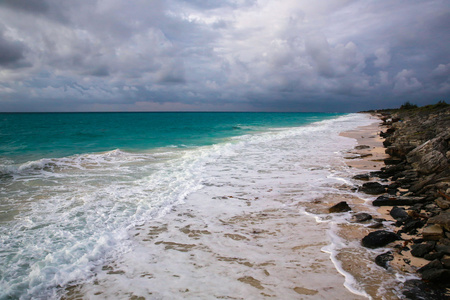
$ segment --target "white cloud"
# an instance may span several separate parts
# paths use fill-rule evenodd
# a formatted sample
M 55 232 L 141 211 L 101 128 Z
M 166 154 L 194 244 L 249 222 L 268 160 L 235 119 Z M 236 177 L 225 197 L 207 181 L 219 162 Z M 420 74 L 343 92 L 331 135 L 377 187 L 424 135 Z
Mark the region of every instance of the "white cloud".
M 422 87 L 422 83 L 415 77 L 414 76 L 414 72 L 410 70 L 405 69 L 401 71 L 395 76 L 395 80 L 394 91 L 400 93 L 406 93 L 411 92 L 417 90 Z
M 375 67 L 381 68 L 385 68 L 386 67 L 390 64 L 391 56 L 387 50 L 383 48 L 380 48 L 375 51 L 376 60 L 374 62 Z

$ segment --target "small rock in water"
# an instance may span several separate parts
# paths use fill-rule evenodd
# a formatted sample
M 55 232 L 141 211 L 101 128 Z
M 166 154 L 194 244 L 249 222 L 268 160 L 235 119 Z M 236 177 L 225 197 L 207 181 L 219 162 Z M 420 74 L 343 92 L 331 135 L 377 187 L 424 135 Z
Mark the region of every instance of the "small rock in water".
M 381 222 L 376 221 L 374 222 L 366 227 L 369 227 L 367 228 L 376 229 L 381 228 L 383 227 L 383 223 Z
M 375 263 L 379 266 L 380 266 L 386 269 L 388 268 L 388 263 L 394 259 L 394 257 L 390 251 L 383 254 L 378 255 L 375 259 Z
M 350 211 L 351 209 L 345 201 L 343 201 L 329 208 L 329 213 L 336 213 Z
M 353 222 L 362 222 L 367 221 L 372 219 L 372 216 L 370 214 L 366 213 L 362 212 L 364 213 L 359 213 L 355 214 L 352 216 L 350 221 Z
M 353 176 L 353 179 L 357 180 L 368 181 L 370 179 L 370 175 L 368 174 L 360 174 Z
M 372 232 L 370 233 L 362 239 L 362 244 L 364 247 L 371 248 L 375 248 L 382 247 L 392 242 L 400 239 L 398 235 L 393 232 L 391 232 L 383 230 L 377 230 L 379 231 Z
M 354 148 L 357 150 L 368 149 L 371 147 L 367 145 L 359 145 Z

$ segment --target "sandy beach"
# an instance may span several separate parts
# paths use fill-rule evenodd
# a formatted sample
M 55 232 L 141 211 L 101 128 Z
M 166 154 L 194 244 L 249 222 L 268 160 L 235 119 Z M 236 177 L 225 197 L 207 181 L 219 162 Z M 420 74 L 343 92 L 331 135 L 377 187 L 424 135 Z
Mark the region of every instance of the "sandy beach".
M 401 286 L 397 276 L 408 276 L 407 270 L 389 271 L 375 265 L 374 260 L 381 250 L 369 250 L 361 246 L 361 239 L 374 229 L 368 228 L 373 222 L 354 223 L 349 221 L 356 212 L 368 212 L 375 218 L 388 218 L 386 212 L 378 211 L 358 193 L 352 192 L 353 185 L 348 178 L 339 180 L 329 186 L 326 192 L 311 198 L 311 193 L 301 189 L 296 178 L 273 179 L 267 182 L 265 178 L 262 186 L 255 177 L 252 182 L 240 182 L 238 186 L 221 186 L 216 183 L 191 195 L 184 204 L 177 206 L 162 218 L 133 229 L 133 243 L 137 245 L 132 252 L 125 253 L 119 260 L 101 268 L 92 283 L 71 287 L 66 299 L 86 298 L 91 299 L 132 296 L 136 299 L 175 299 L 192 298 L 267 299 L 271 298 L 286 299 L 398 299 Z M 382 167 L 385 156 L 382 150 L 378 122 L 341 135 L 358 140 L 358 146 L 344 154 L 353 174 Z M 352 209 L 349 213 L 328 214 L 328 208 L 341 201 L 346 201 Z M 349 174 L 347 165 L 335 164 L 333 172 Z M 371 148 L 359 149 L 362 144 Z M 306 200 L 301 200 L 301 195 L 306 195 Z M 387 220 L 383 226 L 390 226 Z
M 383 139 L 379 135 L 380 131 L 384 131 L 388 127 L 381 125 L 381 121 L 368 126 L 360 127 L 355 130 L 341 133 L 342 136 L 356 139 L 358 143 L 357 147 L 348 153 L 346 163 L 352 168 L 358 169 L 364 173 L 371 171 L 376 171 L 385 166 L 384 159 L 390 157 L 385 153 L 385 149 L 382 143 Z M 427 260 L 412 256 L 410 252 L 403 252 L 395 249 L 399 249 L 405 244 L 405 240 L 411 240 L 413 237 L 402 234 L 403 241 L 394 242 L 389 245 L 395 258 L 390 262 L 390 266 L 397 272 L 403 272 L 414 276 L 418 269 L 429 263 Z M 378 217 L 392 223 L 396 221 L 390 214 L 391 206 L 382 206 L 377 209 Z M 347 232 L 349 237 L 353 233 Z M 418 235 L 423 231 L 420 228 Z M 363 238 L 364 234 L 357 236 Z M 372 118 L 379 118 L 372 115 Z M 407 206 L 402 207 L 407 209 Z

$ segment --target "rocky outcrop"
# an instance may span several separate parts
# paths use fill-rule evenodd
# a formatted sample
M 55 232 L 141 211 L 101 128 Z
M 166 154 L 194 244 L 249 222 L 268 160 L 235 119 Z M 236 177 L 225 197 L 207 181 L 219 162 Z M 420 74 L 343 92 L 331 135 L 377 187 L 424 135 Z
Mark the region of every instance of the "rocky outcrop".
M 450 106 L 443 103 L 438 105 L 410 110 L 384 112 L 381 118 L 387 128 L 379 135 L 385 138 L 384 144 L 386 151 L 391 157 L 385 160 L 386 167 L 358 179 L 369 180 L 378 177 L 385 182 L 389 182 L 388 186 L 373 182 L 367 182 L 359 190 L 373 195 L 382 194 L 373 202 L 373 206 L 393 206 L 389 214 L 396 220 L 397 231 L 389 233 L 381 230 L 371 233 L 363 239 L 362 244 L 367 247 L 372 248 L 378 247 L 368 241 L 374 238 L 380 240 L 387 239 L 379 244 L 387 244 L 399 238 L 396 234 L 407 233 L 414 237 L 402 243 L 413 243 L 410 247 L 398 246 L 404 251 L 411 251 L 411 255 L 429 260 L 429 264 L 418 270 L 429 289 L 431 285 L 435 291 L 426 291 L 421 288 L 425 286 L 421 281 L 410 281 L 407 285 L 414 285 L 409 289 L 416 289 L 425 295 L 430 295 L 443 289 L 450 288 Z M 377 264 L 386 268 L 390 255 L 386 253 L 377 257 Z M 419 299 L 435 299 L 425 297 Z

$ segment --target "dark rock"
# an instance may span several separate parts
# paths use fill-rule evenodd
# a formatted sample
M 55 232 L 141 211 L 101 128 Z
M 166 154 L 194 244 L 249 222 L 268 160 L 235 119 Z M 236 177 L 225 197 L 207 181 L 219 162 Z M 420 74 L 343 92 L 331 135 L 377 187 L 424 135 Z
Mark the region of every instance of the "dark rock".
M 387 192 L 390 196 L 393 196 L 397 195 L 398 190 L 399 189 L 395 188 L 388 187 Z
M 392 145 L 392 142 L 388 141 L 390 140 L 386 140 L 382 142 L 384 147 L 387 148 Z M 380 133 L 381 138 L 382 137 L 385 138 L 388 136 L 385 134 L 381 135 Z
M 421 220 L 411 220 L 406 223 L 402 229 L 405 232 L 409 234 L 414 234 L 416 233 L 416 229 L 423 227 L 425 224 L 425 222 Z
M 375 206 L 397 206 L 414 205 L 422 202 L 426 199 L 423 197 L 409 197 L 401 196 L 395 197 L 379 196 L 379 197 L 371 203 Z
M 360 189 L 361 191 L 366 193 L 368 194 L 375 195 L 384 193 L 386 190 L 386 186 L 381 184 L 377 182 L 367 182 L 369 183 L 364 183 L 362 187 Z
M 372 232 L 370 233 L 362 239 L 362 244 L 364 247 L 371 248 L 375 248 L 382 247 L 392 242 L 400 239 L 398 235 L 392 232 L 387 231 L 383 230 L 377 230 L 379 231 Z
M 387 174 L 382 171 L 373 171 L 375 172 L 370 172 L 370 176 L 374 177 L 383 178 L 381 179 L 386 179 L 392 176 L 388 174 Z
M 409 216 L 407 212 L 406 212 L 404 208 L 400 208 L 396 206 L 395 206 L 391 209 L 390 214 L 394 219 L 401 221 L 405 221 Z
M 390 158 L 384 159 L 384 163 L 387 165 L 394 165 L 399 164 L 403 162 L 403 160 L 399 158 L 392 157 Z
M 444 268 L 450 269 L 450 257 L 446 256 L 448 257 L 441 258 L 441 263 L 442 263 Z
M 393 175 L 400 172 L 405 171 L 406 169 L 405 163 L 401 163 L 401 164 L 391 166 L 384 169 L 384 172 L 387 174 Z
M 376 222 L 381 222 L 379 223 L 384 222 L 387 220 L 383 218 L 374 218 L 373 220 Z
M 387 128 L 386 133 L 390 134 L 394 133 L 396 129 L 393 127 L 389 127 L 391 128 Z M 396 119 L 392 119 L 393 124 L 394 122 L 398 122 L 399 120 L 397 117 Z
M 431 182 L 433 178 L 433 176 L 429 176 L 427 177 L 421 178 L 416 181 L 409 189 L 410 191 L 415 193 L 420 191 L 425 186 Z
M 359 174 L 354 176 L 353 175 L 353 179 L 358 180 L 368 181 L 370 178 L 369 174 Z
M 439 240 L 439 244 L 446 245 L 450 246 L 450 239 L 448 238 L 443 238 Z
M 343 201 L 329 208 L 329 213 L 337 213 L 344 212 L 352 210 L 351 209 L 348 204 L 344 201 Z
M 399 188 L 400 185 L 398 184 L 399 183 L 393 182 L 389 184 L 388 187 L 390 189 L 395 189 Z
M 424 243 L 420 244 L 416 244 L 411 246 L 412 249 L 410 254 L 416 257 L 422 257 L 427 254 L 434 249 L 434 243 Z
M 426 254 L 422 257 L 425 259 L 431 261 L 433 261 L 437 259 L 441 259 L 444 255 L 444 253 L 442 252 L 433 252 L 431 253 Z
M 374 222 L 366 227 L 369 227 L 367 228 L 376 229 L 381 228 L 383 227 L 383 223 L 381 222 L 376 221 Z
M 368 149 L 372 147 L 365 145 L 359 145 L 354 148 L 357 150 Z
M 396 157 L 405 158 L 408 153 L 416 147 L 412 146 L 409 146 L 405 144 L 403 145 L 398 145 L 397 143 L 393 143 L 395 142 L 393 138 L 389 138 L 385 140 L 387 145 L 386 146 L 384 142 L 383 144 L 388 148 L 385 151 L 385 153 L 391 155 L 389 156 Z
M 450 283 L 450 270 L 448 269 L 431 269 L 424 271 L 422 274 L 422 279 L 425 280 L 440 284 L 445 284 Z
M 419 273 L 422 273 L 428 270 L 433 269 L 442 269 L 443 267 L 442 263 L 438 260 L 435 260 L 425 265 L 419 269 L 418 270 Z
M 390 251 L 383 254 L 378 255 L 375 259 L 375 262 L 377 265 L 386 269 L 388 268 L 388 263 L 394 259 L 392 252 L 391 253 Z
M 417 211 L 415 212 L 420 212 L 421 208 L 422 210 L 423 204 L 421 203 L 418 203 L 414 204 L 411 208 L 410 206 L 410 210 Z
M 446 245 L 438 244 L 435 247 L 436 251 L 443 252 L 445 254 L 450 255 L 450 246 Z
M 372 219 L 372 216 L 370 214 L 366 213 L 362 212 L 364 213 L 359 213 L 355 214 L 352 216 L 350 221 L 353 222 L 364 222 Z
M 446 292 L 445 288 L 441 288 L 432 283 L 426 282 L 419 280 L 413 279 L 415 280 L 409 280 L 404 283 L 403 288 L 403 294 L 407 299 L 412 300 L 448 300 L 445 294 Z

